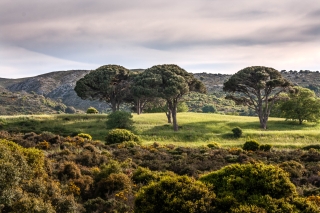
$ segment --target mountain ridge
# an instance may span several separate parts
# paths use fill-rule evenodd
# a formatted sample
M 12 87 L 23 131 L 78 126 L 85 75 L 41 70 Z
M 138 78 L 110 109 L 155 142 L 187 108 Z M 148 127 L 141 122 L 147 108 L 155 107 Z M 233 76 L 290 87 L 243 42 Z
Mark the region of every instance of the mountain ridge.
M 109 107 L 107 103 L 98 101 L 83 100 L 78 96 L 74 90 L 75 85 L 78 80 L 87 74 L 92 70 L 69 70 L 67 71 L 55 71 L 31 77 L 15 79 L 0 78 L 0 87 L 12 93 L 27 93 L 35 95 L 35 94 L 60 102 L 67 106 L 71 106 L 77 109 L 85 111 L 88 107 L 93 106 L 101 112 L 106 110 Z M 302 71 L 281 71 L 281 75 L 297 85 L 310 88 L 317 92 L 320 90 L 320 72 Z M 209 94 L 218 93 L 222 93 L 223 83 L 232 75 L 224 74 L 202 73 L 194 73 L 195 77 L 202 81 L 206 86 Z M 135 69 L 131 72 L 143 71 L 143 69 Z

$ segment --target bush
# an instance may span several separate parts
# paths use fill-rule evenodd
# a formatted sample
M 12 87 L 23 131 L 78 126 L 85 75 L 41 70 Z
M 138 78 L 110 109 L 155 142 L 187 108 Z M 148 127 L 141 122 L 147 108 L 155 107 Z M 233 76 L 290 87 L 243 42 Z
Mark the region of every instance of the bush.
M 242 135 L 242 129 L 240 127 L 236 127 L 232 129 L 233 134 L 235 138 L 240 138 Z
M 219 144 L 215 142 L 207 144 L 207 148 L 208 147 L 211 149 L 217 149 L 221 148 L 220 144 Z
M 179 102 L 177 106 L 177 112 L 188 112 L 189 110 L 189 109 L 188 105 L 184 102 Z
M 273 145 L 267 144 L 262 144 L 264 145 L 260 145 L 259 149 L 263 151 L 267 151 L 266 152 L 271 150 L 272 146 Z
M 93 107 L 90 107 L 88 108 L 86 113 L 89 114 L 95 114 L 99 113 L 99 111 Z
M 160 213 L 183 212 L 191 212 L 195 213 L 206 212 L 213 212 L 213 205 L 215 194 L 204 184 L 186 176 L 179 176 L 175 177 L 166 177 L 162 178 L 159 182 L 152 182 L 147 186 L 142 188 L 138 193 L 135 200 L 135 207 L 134 212 L 145 213 Z
M 132 133 L 131 131 L 123 129 L 114 129 L 110 131 L 106 137 L 106 140 L 107 144 L 112 144 L 126 142 L 133 141 L 138 142 L 140 141 L 139 137 Z
M 252 140 L 245 142 L 245 144 L 243 146 L 243 150 L 251 151 L 255 151 L 259 149 L 260 145 L 257 141 L 253 140 Z
M 89 134 L 84 133 L 80 133 L 76 136 L 78 136 L 82 138 L 89 139 L 87 140 L 92 140 L 92 136 Z
M 46 142 L 48 141 L 44 141 L 39 143 L 36 145 L 36 148 L 44 150 L 48 150 L 50 147 L 50 143 Z
M 115 128 L 132 130 L 133 128 L 133 122 L 131 113 L 123 111 L 117 111 L 108 115 L 107 118 L 108 119 L 106 123 L 108 129 L 115 129 Z
M 227 166 L 217 171 L 212 172 L 201 177 L 199 180 L 207 184 L 212 184 L 214 187 L 214 191 L 216 194 L 216 204 L 218 212 L 298 212 L 318 212 L 303 198 L 301 198 L 300 202 L 296 202 L 299 198 L 295 187 L 290 181 L 288 173 L 276 166 L 270 165 L 266 165 L 262 163 L 257 163 L 253 164 L 235 164 Z M 300 205 L 304 200 L 305 206 Z M 251 210 L 250 210 L 249 206 L 255 207 Z M 242 208 L 244 204 L 247 208 Z M 309 211 L 302 211 L 307 209 Z
M 203 113 L 215 113 L 217 111 L 215 107 L 216 106 L 211 105 L 207 105 L 203 107 L 202 110 Z

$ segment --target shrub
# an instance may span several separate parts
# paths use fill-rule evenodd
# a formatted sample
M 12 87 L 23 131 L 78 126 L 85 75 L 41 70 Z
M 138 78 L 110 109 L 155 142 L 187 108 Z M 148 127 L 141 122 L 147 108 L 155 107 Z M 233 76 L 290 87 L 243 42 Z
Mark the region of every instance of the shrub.
M 309 208 L 311 212 L 316 212 L 309 203 L 303 207 L 294 200 L 298 198 L 295 186 L 290 181 L 288 173 L 276 166 L 270 165 L 266 165 L 262 163 L 257 163 L 253 164 L 235 164 L 227 166 L 217 171 L 212 172 L 201 177 L 199 180 L 205 183 L 213 185 L 216 196 L 217 206 L 218 212 L 247 212 L 243 210 L 241 211 L 229 211 L 232 209 L 242 209 L 241 205 L 254 205 L 256 210 L 257 208 L 262 208 L 259 212 L 293 212 L 292 209 L 298 210 L 297 212 L 305 212 L 300 210 Z M 247 211 L 250 212 L 256 212 L 258 211 Z
M 139 137 L 134 134 L 130 131 L 125 129 L 114 129 L 110 131 L 106 137 L 106 140 L 107 144 L 112 144 L 126 142 L 133 141 L 138 142 L 140 141 Z
M 123 173 L 112 173 L 107 177 L 100 180 L 97 185 L 98 185 L 97 190 L 97 194 L 102 196 L 106 194 L 107 193 L 113 193 L 122 190 L 126 190 L 124 189 L 130 190 L 131 186 L 131 181 L 129 177 Z
M 191 212 L 195 213 L 206 212 L 213 212 L 213 205 L 215 194 L 204 184 L 186 176 L 179 176 L 175 177 L 166 177 L 162 178 L 159 182 L 152 182 L 148 185 L 140 190 L 137 195 L 135 201 L 135 207 L 134 212 L 145 213 L 160 213 L 183 212 Z
M 189 110 L 189 109 L 188 105 L 184 102 L 179 102 L 177 108 L 177 112 L 188 112 Z
M 39 143 L 36 145 L 36 148 L 44 150 L 48 150 L 50 147 L 50 143 L 46 142 L 48 141 L 44 141 Z
M 271 150 L 272 146 L 273 145 L 267 144 L 262 144 L 264 145 L 260 145 L 259 149 L 263 151 L 267 151 L 266 152 Z
M 232 129 L 233 134 L 235 138 L 240 138 L 242 135 L 242 129 L 240 127 L 236 127 Z
M 95 114 L 99 113 L 99 111 L 93 107 L 89 107 L 87 110 L 87 114 Z
M 73 179 L 80 178 L 81 176 L 81 172 L 78 166 L 78 165 L 73 162 L 68 162 L 64 164 L 64 168 L 58 174 L 60 179 L 65 178 L 69 179 Z
M 92 140 L 92 136 L 89 134 L 84 133 L 80 133 L 76 136 L 78 136 L 82 138 L 89 139 L 87 140 Z
M 258 142 L 254 140 L 250 140 L 246 142 L 245 142 L 243 146 L 243 150 L 251 151 L 255 151 L 259 149 L 260 146 Z
M 219 144 L 215 142 L 207 144 L 207 148 L 208 147 L 211 149 L 217 149 L 221 148 L 220 144 Z
M 203 113 L 215 113 L 217 111 L 215 107 L 216 106 L 211 105 L 207 105 L 203 107 L 202 110 Z
M 106 124 L 108 129 L 115 129 L 115 128 L 132 130 L 133 128 L 133 122 L 131 113 L 123 111 L 117 111 L 108 115 L 107 118 Z

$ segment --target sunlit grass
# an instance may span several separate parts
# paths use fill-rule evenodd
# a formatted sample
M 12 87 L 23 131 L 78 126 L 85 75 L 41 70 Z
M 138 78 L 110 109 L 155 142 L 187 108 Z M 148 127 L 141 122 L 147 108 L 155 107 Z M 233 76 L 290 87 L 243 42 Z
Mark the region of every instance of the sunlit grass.
M 165 113 L 155 113 L 151 114 L 132 115 L 135 122 L 135 133 L 140 136 L 144 144 L 150 144 L 156 142 L 162 144 L 166 144 L 170 143 L 182 146 L 196 146 L 205 145 L 211 142 L 217 142 L 223 147 L 241 147 L 246 140 L 253 139 L 262 144 L 271 144 L 277 148 L 294 148 L 301 147 L 312 144 L 318 144 L 320 139 L 320 125 L 316 123 L 306 123 L 299 125 L 295 122 L 289 122 L 279 118 L 270 118 L 268 125 L 268 130 L 263 130 L 259 128 L 259 122 L 257 117 L 234 116 L 215 114 L 193 113 L 178 113 L 178 122 L 180 130 L 174 133 L 172 125 L 167 123 L 167 119 Z M 24 132 L 28 132 L 33 131 L 39 133 L 43 131 L 49 131 L 57 134 L 66 135 L 74 135 L 81 132 L 90 134 L 94 139 L 103 141 L 108 131 L 105 124 L 107 115 L 103 114 L 95 115 L 40 115 L 18 116 L 0 116 L 1 120 L 6 124 L 1 127 L 5 130 L 12 130 Z M 240 139 L 233 138 L 231 130 L 235 127 L 240 127 L 243 131 L 243 135 Z

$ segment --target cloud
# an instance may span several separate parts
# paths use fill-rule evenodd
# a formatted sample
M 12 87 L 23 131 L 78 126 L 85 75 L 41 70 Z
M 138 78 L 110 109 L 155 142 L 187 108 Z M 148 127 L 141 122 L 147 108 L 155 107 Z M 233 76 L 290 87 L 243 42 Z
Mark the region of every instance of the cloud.
M 46 1 L 32 0 L 28 1 L 20 0 L 13 2 L 9 0 L 2 0 L 0 4 L 0 43 L 10 46 L 12 54 L 6 54 L 2 49 L 2 66 L 16 70 L 23 69 L 37 70 L 63 67 L 80 66 L 88 67 L 110 63 L 123 65 L 132 68 L 144 68 L 160 63 L 174 63 L 186 65 L 193 71 L 204 70 L 210 71 L 229 72 L 237 67 L 252 63 L 279 64 L 275 61 L 285 61 L 289 51 L 296 51 L 300 54 L 291 53 L 302 66 L 309 66 L 313 63 L 312 59 L 299 60 L 312 52 L 316 57 L 318 52 L 316 48 L 320 42 L 319 16 L 320 7 L 318 0 L 300 1 L 285 0 L 281 1 L 271 0 L 254 1 L 248 0 L 229 1 L 209 0 L 153 0 L 147 1 L 137 0 L 125 1 L 101 0 L 85 1 L 68 0 Z M 20 56 L 25 53 L 24 60 L 20 59 L 13 63 L 10 59 L 16 59 L 15 54 Z M 268 57 L 270 52 L 279 58 Z M 298 66 L 296 62 L 291 66 Z

